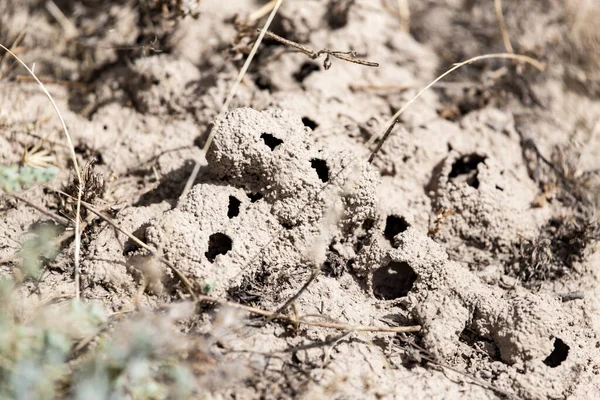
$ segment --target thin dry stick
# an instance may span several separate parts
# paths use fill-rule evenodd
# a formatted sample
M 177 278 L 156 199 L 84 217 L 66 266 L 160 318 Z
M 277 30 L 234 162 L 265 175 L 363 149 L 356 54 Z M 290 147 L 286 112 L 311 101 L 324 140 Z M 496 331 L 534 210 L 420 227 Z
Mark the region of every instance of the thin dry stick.
M 514 50 L 511 43 L 506 26 L 505 21 L 503 14 L 502 7 L 502 0 L 494 0 L 495 10 L 498 22 L 502 37 L 505 49 L 507 53 L 514 54 Z
M 263 17 L 273 10 L 277 2 L 277 0 L 272 0 L 268 3 L 267 3 L 259 9 L 251 14 L 249 17 L 249 21 L 252 22 L 262 18 Z
M 312 59 L 316 59 L 324 54 L 327 56 L 324 62 L 324 68 L 329 70 L 330 64 L 329 56 L 332 56 L 345 61 L 369 67 L 379 67 L 379 63 L 372 62 L 365 60 L 355 58 L 355 53 L 351 51 L 350 52 L 334 51 L 326 49 L 315 51 L 303 45 L 280 36 L 267 30 L 266 35 L 275 40 L 276 40 L 285 45 L 293 47 L 306 55 Z
M 81 243 L 80 217 L 81 205 L 81 200 L 83 192 L 83 183 L 80 169 L 79 168 L 73 143 L 67 127 L 62 115 L 58 107 L 53 98 L 42 82 L 38 78 L 32 70 L 15 54 L 10 50 L 0 43 L 0 47 L 17 60 L 28 72 L 36 81 L 40 86 L 45 95 L 48 97 L 60 120 L 71 154 L 73 164 L 79 185 L 78 186 L 77 201 L 75 219 L 75 242 L 74 265 L 74 269 L 76 292 L 76 298 L 80 299 L 79 270 Z
M 58 237 L 53 240 L 53 245 L 58 247 L 65 241 L 69 239 L 74 236 L 74 231 L 65 231 L 62 235 Z M 0 259 L 0 265 L 16 260 L 21 255 L 17 252 Z M 81 227 L 82 231 L 91 223 L 94 217 L 91 216 L 86 219 L 87 220 L 82 222 Z M 113 205 L 105 205 L 100 208 L 101 211 L 108 208 Z
M 410 32 L 410 9 L 409 5 L 408 0 L 398 0 L 398 11 L 403 30 L 406 32 Z
M 259 47 L 263 40 L 266 33 L 283 1 L 284 0 L 277 0 L 277 1 L 270 14 L 250 53 L 230 90 L 229 94 L 224 103 L 216 120 L 217 122 L 211 126 L 207 140 L 202 149 L 202 155 L 205 156 L 213 140 L 215 129 L 221 116 L 227 112 L 230 104 L 234 97 Z M 202 163 L 202 159 L 197 159 L 192 172 L 189 177 L 180 198 L 184 198 L 187 193 L 191 188 L 197 177 Z
M 71 39 L 78 36 L 78 31 L 76 27 L 65 15 L 60 9 L 52 0 L 48 0 L 46 4 L 46 8 L 51 15 L 57 20 L 63 29 L 67 40 Z
M 289 299 L 280 307 L 274 312 L 277 314 L 279 314 L 284 311 L 287 307 L 298 299 L 302 294 L 318 276 L 321 270 L 317 268 L 312 271 L 310 278 L 307 281 L 300 289 L 296 294 Z
M 417 332 L 422 328 L 419 326 L 389 327 L 383 327 L 360 325 L 351 325 L 338 322 L 318 321 L 313 321 L 307 320 L 303 317 L 296 319 L 283 314 L 269 311 L 254 307 L 248 306 L 219 299 L 204 295 L 197 296 L 199 302 L 208 302 L 243 310 L 254 314 L 272 318 L 285 320 L 295 324 L 298 323 L 307 325 L 340 330 L 351 331 L 378 332 L 396 333 Z
M 24 38 L 27 32 L 26 29 L 23 29 L 16 38 L 13 43 L 11 47 L 11 49 L 15 49 L 18 45 L 20 41 Z M 2 67 L 5 59 L 8 53 L 4 53 L 2 57 L 0 59 L 0 79 L 2 79 L 3 78 Z
M 117 223 L 94 208 L 91 204 L 81 201 L 81 204 L 88 210 L 100 218 L 125 235 L 141 247 L 149 252 L 173 271 L 185 284 L 191 296 L 197 301 L 197 297 L 194 291 L 194 287 L 185 275 L 173 264 L 158 254 L 157 250 L 148 245 L 130 233 L 120 227 Z M 68 194 L 58 191 L 62 194 L 71 197 Z
M 532 65 L 539 70 L 543 71 L 545 67 L 542 63 L 528 56 L 505 53 L 499 53 L 495 54 L 488 54 L 474 57 L 466 61 L 456 64 L 438 77 L 422 89 L 397 112 L 386 124 L 387 128 L 383 135 L 381 140 L 375 149 L 370 155 L 368 161 L 372 162 L 374 158 L 390 135 L 401 114 L 421 96 L 426 91 L 438 82 L 456 70 L 464 66 L 481 60 L 498 58 L 496 59 L 512 59 L 528 63 Z M 368 149 L 379 137 L 376 133 L 366 144 Z
M 9 195 L 20 201 L 21 201 L 48 217 L 54 220 L 61 225 L 67 226 L 71 223 L 68 219 L 56 214 L 49 211 L 40 206 L 39 206 L 25 198 L 15 193 L 6 193 Z

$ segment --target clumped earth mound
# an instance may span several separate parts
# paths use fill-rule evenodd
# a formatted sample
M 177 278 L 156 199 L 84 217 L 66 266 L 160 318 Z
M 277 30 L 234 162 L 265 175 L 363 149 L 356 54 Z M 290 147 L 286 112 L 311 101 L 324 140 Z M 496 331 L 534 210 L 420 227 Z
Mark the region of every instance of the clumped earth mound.
M 510 60 L 487 60 L 464 67 L 428 91 L 403 114 L 396 129 L 370 163 L 368 141 L 385 130 L 389 116 L 450 65 L 481 54 L 506 51 L 493 2 L 454 1 L 408 2 L 408 15 L 394 1 L 284 1 L 270 30 L 315 52 L 325 49 L 379 63 L 378 69 L 333 57 L 312 58 L 271 37 L 264 40 L 227 113 L 219 111 L 267 16 L 257 12 L 266 2 L 244 0 L 226 5 L 211 0 L 95 1 L 0 1 L 0 43 L 12 48 L 45 82 L 65 118 L 86 183 L 84 200 L 105 217 L 83 207 L 80 261 L 77 273 L 74 264 L 75 179 L 70 154 L 47 98 L 11 57 L 0 57 L 0 361 L 0 397 L 87 398 L 99 392 L 118 398 L 340 398 L 526 398 L 600 398 L 599 204 L 600 114 L 598 63 L 600 8 L 592 1 L 503 2 L 505 25 L 513 50 L 545 62 L 544 73 Z M 197 161 L 201 169 L 189 192 L 183 189 Z M 214 136 L 206 155 L 202 150 L 211 131 Z

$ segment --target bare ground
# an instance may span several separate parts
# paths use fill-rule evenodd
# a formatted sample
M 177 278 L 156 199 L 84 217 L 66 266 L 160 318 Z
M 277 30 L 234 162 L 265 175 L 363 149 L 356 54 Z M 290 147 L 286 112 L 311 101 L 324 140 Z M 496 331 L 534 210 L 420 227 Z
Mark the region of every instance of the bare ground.
M 59 228 L 59 252 L 43 259 L 41 275 L 27 276 L 23 246 L 43 226 L 58 224 L 29 204 L 70 219 L 74 214 L 73 195 L 73 169 L 60 125 L 46 97 L 11 57 L 0 58 L 0 165 L 25 167 L 23 155 L 39 144 L 59 172 L 54 180 L 17 192 L 27 202 L 5 193 L 0 201 L 0 276 L 15 283 L 5 303 L 15 324 L 65 332 L 76 341 L 68 353 L 68 380 L 55 383 L 57 397 L 87 398 L 86 373 L 91 358 L 123 362 L 123 381 L 92 381 L 119 398 L 335 398 L 340 399 L 391 398 L 600 398 L 600 252 L 597 248 L 600 152 L 600 8 L 590 0 L 504 1 L 506 29 L 514 51 L 545 63 L 543 73 L 521 62 L 490 59 L 463 68 L 427 92 L 407 112 L 371 164 L 367 140 L 384 130 L 390 116 L 450 65 L 481 54 L 506 52 L 492 1 L 409 1 L 410 19 L 401 16 L 396 1 L 285 1 L 271 28 L 278 35 L 314 50 L 354 51 L 362 59 L 379 63 L 377 69 L 331 57 L 331 68 L 269 37 L 264 41 L 227 114 L 216 121 L 214 141 L 206 155 L 200 150 L 264 19 L 249 18 L 265 2 L 251 1 L 53 1 L 59 12 L 42 1 L 0 0 L 0 43 L 12 48 L 48 86 L 69 127 L 80 164 L 87 167 L 86 201 L 114 220 L 118 226 L 159 251 L 155 256 L 91 212 L 83 212 L 81 296 L 84 303 L 100 305 L 107 317 L 92 334 L 83 329 L 80 317 L 64 320 L 64 308 L 75 295 L 72 226 Z M 153 370 L 147 381 L 135 382 L 131 359 L 102 353 L 108 345 L 127 355 L 139 336 L 151 343 L 154 359 L 182 364 L 190 374 L 186 393 Z M 394 327 L 419 325 L 418 333 L 362 332 L 348 326 Z M 0 368 L 0 394 L 14 395 L 14 368 Z M 206 160 L 192 189 L 182 197 L 183 188 L 197 158 Z M 193 285 L 192 292 L 230 303 L 194 302 L 180 273 Z M 285 314 L 260 318 L 248 307 Z M 304 320 L 346 325 L 346 329 L 311 325 Z M 148 382 L 165 388 L 151 393 Z

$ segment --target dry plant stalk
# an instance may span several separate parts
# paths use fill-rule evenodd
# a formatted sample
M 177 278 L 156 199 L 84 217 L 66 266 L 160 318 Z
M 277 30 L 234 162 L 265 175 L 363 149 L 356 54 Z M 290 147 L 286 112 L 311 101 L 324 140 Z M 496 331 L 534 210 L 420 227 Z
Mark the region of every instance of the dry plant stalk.
M 301 316 L 294 318 L 277 312 L 273 312 L 254 307 L 248 306 L 219 299 L 204 295 L 197 296 L 198 301 L 212 303 L 246 311 L 258 315 L 275 319 L 282 319 L 297 325 L 302 324 L 318 327 L 349 331 L 398 333 L 417 332 L 422 328 L 418 325 L 414 326 L 394 327 L 384 327 L 361 325 L 351 325 L 342 323 L 335 321 L 311 321 Z
M 81 200 L 83 193 L 83 183 L 81 174 L 79 168 L 73 143 L 64 119 L 55 101 L 45 86 L 35 74 L 31 68 L 14 53 L 4 45 L 0 44 L 0 47 L 17 60 L 35 80 L 40 86 L 43 92 L 48 98 L 56 112 L 60 120 L 69 147 L 74 168 L 78 183 L 77 200 L 75 219 L 75 242 L 74 265 L 74 274 L 76 291 L 76 299 L 80 298 L 79 270 L 81 246 L 81 229 L 80 222 Z
M 185 285 L 190 295 L 197 301 L 197 297 L 194 290 L 194 286 L 184 274 L 173 264 L 158 254 L 158 251 L 145 243 L 130 233 L 120 227 L 117 223 L 94 208 L 92 205 L 85 202 L 80 202 L 84 207 L 91 212 L 125 235 L 131 240 L 149 252 L 173 271 L 181 280 Z M 61 192 L 63 194 L 70 197 L 67 193 Z
M 282 37 L 272 32 L 268 31 L 267 30 L 266 35 L 275 40 L 283 44 L 294 48 L 303 53 L 314 60 L 324 54 L 326 55 L 323 66 L 326 71 L 331 67 L 330 57 L 332 56 L 341 60 L 369 67 L 379 67 L 378 63 L 368 61 L 356 58 L 357 56 L 356 52 L 352 51 L 347 52 L 337 51 L 332 51 L 327 49 L 323 49 L 316 52 L 305 46 L 298 43 Z
M 514 50 L 511 43 L 506 26 L 505 21 L 503 14 L 502 7 L 502 0 L 494 0 L 495 10 L 498 22 L 502 37 L 505 49 L 507 53 L 514 54 Z
M 512 59 L 530 64 L 540 71 L 544 71 L 545 67 L 542 63 L 528 56 L 508 53 L 493 53 L 474 57 L 463 62 L 456 64 L 435 79 L 421 90 L 410 100 L 392 116 L 386 124 L 387 127 L 382 136 L 382 138 L 370 155 L 367 161 L 372 162 L 375 157 L 391 134 L 393 129 L 398 122 L 402 113 L 420 97 L 426 91 L 438 82 L 456 70 L 464 66 L 481 60 L 492 59 Z M 367 148 L 370 148 L 373 143 L 381 136 L 377 134 L 372 136 L 366 144 Z
M 410 15 L 411 17 L 410 10 L 408 0 L 398 0 L 398 9 L 399 17 L 401 22 L 402 28 L 405 32 L 409 32 L 410 30 Z
M 251 51 L 236 79 L 216 119 L 217 122 L 228 110 L 229 106 L 235 95 L 247 71 L 275 16 L 283 1 L 284 0 L 276 0 L 272 10 Z M 197 159 L 194 166 L 193 170 L 188 179 L 180 198 L 184 198 L 187 193 L 191 188 L 198 174 L 202 163 L 202 159 Z M 210 129 L 207 140 L 202 149 L 203 156 L 205 156 L 213 140 L 215 128 L 214 123 Z
M 249 21 L 254 22 L 252 21 L 256 21 L 260 19 L 271 12 L 274 8 L 277 3 L 278 0 L 271 0 L 271 1 L 262 6 L 261 8 L 252 13 L 249 17 Z
M 21 196 L 16 193 L 7 193 L 11 196 L 18 200 L 23 202 L 32 208 L 33 208 L 44 215 L 52 219 L 59 224 L 65 226 L 70 226 L 70 220 L 61 216 L 51 212 Z

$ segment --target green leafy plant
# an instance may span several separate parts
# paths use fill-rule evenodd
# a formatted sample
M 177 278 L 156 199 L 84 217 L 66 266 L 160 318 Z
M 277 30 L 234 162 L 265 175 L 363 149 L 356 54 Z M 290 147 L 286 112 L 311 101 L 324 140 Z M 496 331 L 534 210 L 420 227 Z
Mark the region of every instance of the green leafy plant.
M 72 302 L 58 310 L 44 309 L 42 314 L 30 323 L 18 323 L 7 310 L 0 314 L 0 399 L 55 399 L 57 384 L 70 373 L 66 362 L 75 341 L 87 335 L 95 333 L 106 320 L 106 315 L 101 307 L 95 303 Z
M 0 166 L 0 188 L 9 193 L 18 192 L 30 188 L 36 184 L 46 183 L 52 181 L 58 174 L 59 170 L 56 166 L 37 167 L 26 165 L 20 167 L 16 165 L 11 165 L 7 166 Z
M 24 277 L 28 277 L 39 278 L 42 268 L 42 262 L 45 260 L 52 260 L 58 255 L 58 247 L 55 239 L 58 234 L 58 229 L 55 225 L 45 224 L 34 229 L 33 236 L 26 240 L 23 244 L 20 253 L 22 260 L 21 267 Z

